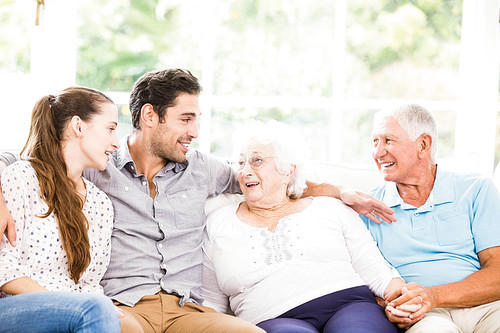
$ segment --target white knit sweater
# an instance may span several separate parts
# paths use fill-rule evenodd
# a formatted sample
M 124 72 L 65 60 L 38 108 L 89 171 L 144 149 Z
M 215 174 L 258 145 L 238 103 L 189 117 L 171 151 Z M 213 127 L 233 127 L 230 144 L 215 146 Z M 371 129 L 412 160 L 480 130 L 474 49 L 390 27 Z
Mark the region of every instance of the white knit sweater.
M 227 312 L 229 304 L 235 315 L 253 323 L 257 323 L 277 316 L 312 299 L 337 291 L 352 287 L 367 284 L 374 294 L 381 296 L 391 279 L 400 275 L 383 258 L 370 234 L 356 213 L 335 198 L 315 197 L 310 205 L 302 212 L 293 214 L 279 221 L 275 231 L 271 232 L 264 228 L 252 227 L 240 221 L 235 214 L 239 204 L 222 207 L 209 215 L 204 244 L 205 261 L 203 271 L 203 289 L 204 305 L 212 307 L 221 312 Z

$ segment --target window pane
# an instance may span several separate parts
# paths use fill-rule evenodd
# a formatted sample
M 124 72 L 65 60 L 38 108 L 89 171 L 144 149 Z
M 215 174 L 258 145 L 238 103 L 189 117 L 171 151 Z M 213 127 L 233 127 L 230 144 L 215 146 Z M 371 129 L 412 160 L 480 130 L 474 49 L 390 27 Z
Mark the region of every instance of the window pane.
M 0 58 L 0 73 L 21 73 L 25 74 L 29 73 L 31 32 L 30 28 L 35 24 L 36 3 L 32 1 L 3 0 L 0 4 L 0 20 L 1 24 L 0 31 L 0 48 L 2 51 L 2 55 Z
M 217 33 L 214 64 L 214 93 L 220 95 L 260 95 L 331 96 L 332 63 L 334 28 L 334 1 L 311 0 L 307 1 L 299 0 L 242 0 L 230 1 L 218 0 L 220 9 L 224 14 L 217 28 Z
M 31 110 L 35 101 L 34 91 L 39 88 L 30 77 L 30 63 L 31 43 L 35 27 L 36 1 L 0 0 L 0 48 L 1 52 L 0 61 L 0 94 L 2 98 L 2 107 L 0 111 L 0 147 L 0 151 L 19 151 L 24 145 L 29 128 Z
M 128 103 L 126 104 L 119 103 L 115 103 L 117 107 L 118 111 L 118 121 L 119 125 L 117 128 L 117 137 L 120 138 L 128 134 L 132 131 L 131 117 L 129 108 Z
M 433 0 L 401 1 L 385 0 L 369 1 L 356 0 L 348 2 L 348 18 L 346 40 L 349 57 L 346 94 L 351 98 L 400 98 L 442 100 L 456 98 L 460 45 L 462 1 L 446 0 Z
M 77 77 L 77 84 L 91 86 L 101 90 L 116 91 L 130 91 L 133 84 L 144 72 L 171 67 L 188 68 L 195 73 L 200 71 L 199 33 L 201 24 L 199 18 L 203 14 L 187 15 L 191 12 L 195 13 L 196 1 L 167 1 L 129 0 L 117 1 L 81 0 L 79 4 Z

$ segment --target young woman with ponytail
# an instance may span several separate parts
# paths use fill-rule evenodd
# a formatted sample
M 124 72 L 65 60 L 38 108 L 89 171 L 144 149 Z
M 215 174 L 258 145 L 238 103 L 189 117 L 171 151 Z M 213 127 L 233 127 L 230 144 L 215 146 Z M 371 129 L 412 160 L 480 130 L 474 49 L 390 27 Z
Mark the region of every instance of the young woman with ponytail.
M 99 91 L 83 87 L 70 87 L 55 95 L 44 96 L 36 103 L 32 113 L 31 126 L 27 142 L 21 153 L 22 159 L 6 168 L 2 174 L 1 182 L 3 195 L 7 206 L 14 220 L 17 237 L 14 244 L 3 241 L 0 248 L 0 291 L 13 296 L 0 298 L 0 332 L 119 332 L 120 326 L 117 314 L 111 301 L 103 295 L 102 288 L 99 283 L 109 263 L 110 241 L 113 219 L 112 204 L 106 195 L 81 175 L 85 168 L 105 169 L 110 155 L 119 146 L 115 131 L 117 124 L 117 109 L 111 100 Z

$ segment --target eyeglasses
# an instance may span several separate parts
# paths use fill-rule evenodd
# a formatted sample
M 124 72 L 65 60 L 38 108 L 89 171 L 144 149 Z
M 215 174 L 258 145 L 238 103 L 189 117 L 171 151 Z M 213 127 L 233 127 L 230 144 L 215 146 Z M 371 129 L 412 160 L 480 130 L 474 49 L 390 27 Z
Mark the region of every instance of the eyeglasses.
M 264 156 L 254 155 L 246 159 L 242 157 L 239 161 L 235 163 L 236 168 L 238 171 L 243 170 L 247 162 L 253 170 L 255 170 L 259 169 L 263 166 L 267 159 L 273 158 L 275 156 Z

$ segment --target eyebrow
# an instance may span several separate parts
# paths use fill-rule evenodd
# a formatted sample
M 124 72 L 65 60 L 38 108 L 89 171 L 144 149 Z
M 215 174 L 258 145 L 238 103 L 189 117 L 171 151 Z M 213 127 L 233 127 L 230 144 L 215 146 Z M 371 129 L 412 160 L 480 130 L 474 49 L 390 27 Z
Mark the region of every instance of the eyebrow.
M 259 151 L 252 151 L 250 152 L 249 152 L 248 156 L 259 155 L 265 155 L 263 152 Z
M 372 134 L 372 139 L 375 138 L 381 137 L 383 138 L 387 138 L 395 140 L 400 139 L 400 136 L 395 135 L 391 134 L 387 134 L 375 135 Z
M 201 115 L 201 113 L 198 113 L 198 114 L 195 112 L 185 112 L 181 114 L 180 117 L 190 116 L 195 118 L 199 116 L 197 115 Z

